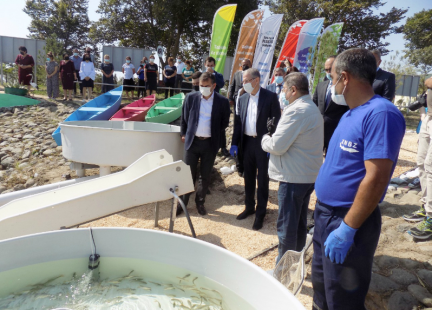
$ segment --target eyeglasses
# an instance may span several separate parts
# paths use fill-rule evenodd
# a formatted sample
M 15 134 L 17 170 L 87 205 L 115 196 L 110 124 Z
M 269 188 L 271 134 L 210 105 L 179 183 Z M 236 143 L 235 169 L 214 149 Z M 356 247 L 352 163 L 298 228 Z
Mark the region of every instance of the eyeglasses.
M 248 80 L 244 80 L 243 83 L 244 84 L 246 84 L 255 79 L 256 78 L 252 78 Z
M 327 69 L 325 69 L 325 72 L 330 73 L 331 72 L 331 68 Z

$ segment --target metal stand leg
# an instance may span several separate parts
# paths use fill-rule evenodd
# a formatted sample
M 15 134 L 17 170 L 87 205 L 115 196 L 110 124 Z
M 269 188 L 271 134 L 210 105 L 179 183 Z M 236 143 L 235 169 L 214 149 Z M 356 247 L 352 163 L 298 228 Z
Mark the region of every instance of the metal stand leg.
M 100 166 L 100 176 L 105 176 L 111 174 L 111 166 Z
M 77 169 L 76 172 L 77 176 L 80 177 L 85 177 L 85 169 Z
M 175 190 L 171 188 L 170 191 L 174 197 L 174 199 L 176 202 L 173 206 L 171 211 L 170 230 L 171 233 L 174 225 L 173 216 L 175 221 L 177 201 L 181 206 L 184 212 L 188 222 L 191 232 L 193 237 L 196 238 L 196 236 L 194 228 L 192 223 L 187 209 L 183 202 L 175 193 L 175 191 L 177 190 L 177 186 Z M 172 223 L 172 228 L 171 226 Z M 173 215 L 174 213 L 174 217 Z
M 159 211 L 159 202 L 156 202 L 155 207 L 155 220 L 154 227 L 158 227 Z

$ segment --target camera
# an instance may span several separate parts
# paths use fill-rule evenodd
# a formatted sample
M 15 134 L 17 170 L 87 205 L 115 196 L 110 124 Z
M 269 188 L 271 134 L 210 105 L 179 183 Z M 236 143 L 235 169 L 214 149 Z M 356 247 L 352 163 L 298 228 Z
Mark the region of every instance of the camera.
M 407 107 L 411 111 L 415 111 L 421 108 L 422 107 L 427 107 L 427 97 L 426 92 L 425 92 L 417 98 L 417 101 L 416 101 Z

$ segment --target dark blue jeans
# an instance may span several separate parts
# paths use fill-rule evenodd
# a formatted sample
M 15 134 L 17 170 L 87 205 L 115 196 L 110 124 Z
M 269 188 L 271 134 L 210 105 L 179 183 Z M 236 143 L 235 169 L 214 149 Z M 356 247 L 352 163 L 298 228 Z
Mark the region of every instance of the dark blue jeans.
M 343 264 L 332 263 L 325 255 L 325 249 L 324 244 L 329 234 L 339 226 L 350 208 L 333 207 L 317 202 L 314 216 L 315 224 L 313 240 L 314 251 L 312 265 L 312 282 L 314 291 L 313 302 L 313 310 L 365 310 L 364 302 L 368 291 L 371 278 L 373 258 L 379 239 L 381 227 L 381 214 L 378 206 L 362 225 L 358 230 L 354 238 L 354 243 L 347 255 Z
M 307 232 L 307 212 L 311 193 L 314 191 L 314 183 L 304 183 L 306 184 L 280 182 L 279 186 L 278 195 L 279 210 L 277 224 L 277 232 L 279 240 L 277 263 L 288 250 L 301 251 L 305 245 Z

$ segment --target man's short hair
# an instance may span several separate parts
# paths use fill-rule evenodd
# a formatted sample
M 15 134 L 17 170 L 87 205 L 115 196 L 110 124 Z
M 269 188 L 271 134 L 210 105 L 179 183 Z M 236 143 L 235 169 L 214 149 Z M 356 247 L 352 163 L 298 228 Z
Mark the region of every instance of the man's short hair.
M 328 59 L 326 60 L 331 59 L 336 59 L 337 55 L 332 55 L 326 58 Z
M 377 67 L 376 60 L 373 54 L 369 51 L 365 49 L 359 48 L 354 48 L 347 50 L 338 55 L 335 61 L 335 71 L 338 76 L 338 78 L 343 70 L 351 74 L 354 78 L 369 84 L 372 85 L 375 79 Z
M 216 62 L 214 58 L 210 56 L 211 57 L 207 57 L 206 62 L 212 62 L 216 64 Z
M 210 80 L 212 85 L 216 83 L 215 79 L 215 75 L 212 74 L 208 72 L 203 72 L 205 73 L 202 73 L 200 77 L 200 81 L 206 81 Z
M 252 79 L 256 78 L 260 78 L 260 73 L 258 69 L 254 68 L 250 68 L 244 72 L 246 72 L 246 73 L 250 75 Z
M 307 77 L 303 73 L 297 72 L 292 72 L 284 78 L 284 85 L 288 88 L 295 86 L 297 90 L 300 94 L 305 95 L 309 94 L 309 83 Z
M 199 79 L 201 77 L 202 73 L 203 72 L 198 71 L 192 74 L 192 79 Z
M 22 51 L 27 53 L 27 50 L 25 46 L 20 46 L 19 49 L 19 51 Z
M 377 49 L 375 49 L 371 51 L 373 55 L 377 56 L 380 61 L 381 59 L 381 52 Z
M 274 74 L 275 74 L 280 71 L 284 74 L 285 74 L 285 69 L 284 71 L 283 67 L 279 67 L 275 69 L 274 70 Z

